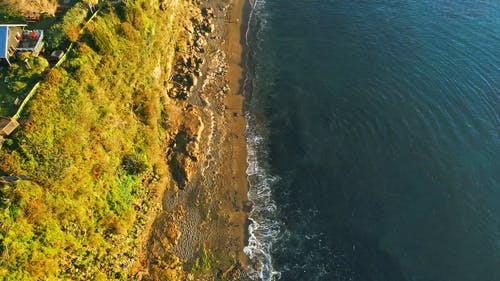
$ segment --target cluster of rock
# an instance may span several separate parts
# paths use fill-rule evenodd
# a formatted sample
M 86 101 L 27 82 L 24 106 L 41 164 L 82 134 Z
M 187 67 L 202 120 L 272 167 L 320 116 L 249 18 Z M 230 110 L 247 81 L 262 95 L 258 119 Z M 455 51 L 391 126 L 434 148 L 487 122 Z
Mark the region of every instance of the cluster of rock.
M 202 75 L 202 70 L 205 60 L 203 57 L 207 44 L 207 39 L 210 34 L 215 31 L 215 25 L 213 22 L 214 16 L 213 9 L 207 8 L 200 9 L 196 7 L 192 7 L 190 11 L 191 16 L 190 20 L 185 22 L 186 38 L 186 47 L 176 64 L 174 69 L 176 73 L 173 77 L 171 87 L 169 91 L 169 95 L 170 97 L 182 100 L 187 100 L 190 94 L 198 85 L 199 79 Z
M 196 165 L 200 162 L 202 155 L 199 147 L 201 135 L 205 127 L 202 118 L 202 113 L 198 105 L 195 105 L 191 102 L 194 92 L 200 97 L 203 86 L 202 80 L 204 75 L 210 67 L 206 61 L 208 49 L 217 49 L 213 46 L 209 46 L 209 40 L 214 38 L 215 24 L 216 17 L 213 8 L 200 8 L 192 4 L 188 10 L 188 19 L 183 24 L 186 34 L 185 49 L 178 51 L 178 57 L 174 66 L 174 74 L 169 84 L 168 95 L 181 103 L 188 101 L 182 111 L 182 120 L 178 124 L 178 129 L 169 146 L 168 154 L 170 171 L 179 188 L 182 190 L 189 181 L 196 170 Z
M 184 116 L 183 122 L 174 138 L 170 144 L 169 149 L 169 164 L 172 176 L 180 189 L 183 189 L 192 177 L 193 174 L 196 169 L 196 163 L 200 160 L 203 155 L 200 153 L 199 144 L 200 144 L 199 139 L 204 128 L 204 124 L 201 118 L 201 114 L 198 108 L 189 104 L 183 112 Z

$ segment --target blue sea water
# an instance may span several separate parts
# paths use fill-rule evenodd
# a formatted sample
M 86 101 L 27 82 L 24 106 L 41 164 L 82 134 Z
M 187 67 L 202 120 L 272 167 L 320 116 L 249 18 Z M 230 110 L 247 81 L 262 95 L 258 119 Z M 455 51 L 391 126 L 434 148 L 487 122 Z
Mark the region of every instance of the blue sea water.
M 251 214 L 250 241 L 246 251 L 257 265 L 253 275 L 256 280 L 463 281 L 500 281 L 500 0 L 264 0 L 254 0 L 246 38 L 249 51 L 245 87 L 247 101 L 250 199 L 255 203 Z

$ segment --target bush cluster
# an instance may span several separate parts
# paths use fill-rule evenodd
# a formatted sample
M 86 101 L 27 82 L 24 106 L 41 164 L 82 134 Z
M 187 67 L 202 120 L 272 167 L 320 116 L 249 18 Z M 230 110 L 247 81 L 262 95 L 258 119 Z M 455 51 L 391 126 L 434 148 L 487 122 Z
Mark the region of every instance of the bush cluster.
M 49 28 L 46 32 L 45 40 L 48 49 L 55 49 L 60 48 L 68 41 L 72 42 L 76 42 L 78 39 L 83 25 L 88 15 L 88 8 L 81 3 L 77 3 L 71 8 L 67 11 L 62 20 L 62 22 L 55 24 Z

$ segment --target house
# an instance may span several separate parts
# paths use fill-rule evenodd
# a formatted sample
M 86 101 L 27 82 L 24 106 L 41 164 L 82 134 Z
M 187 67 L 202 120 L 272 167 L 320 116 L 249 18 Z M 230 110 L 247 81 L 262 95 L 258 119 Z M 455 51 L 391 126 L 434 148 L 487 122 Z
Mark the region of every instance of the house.
M 10 58 L 14 55 L 19 44 L 22 38 L 23 29 L 27 24 L 0 24 L 0 61 L 3 61 L 10 65 Z
M 0 115 L 0 148 L 5 140 L 5 137 L 11 134 L 19 125 L 19 124 L 16 120 L 12 118 L 2 117 Z
M 43 30 L 25 30 L 24 28 L 27 24 L 0 24 L 0 60 L 4 61 L 10 66 L 10 59 L 17 51 L 24 52 L 31 52 L 34 56 L 38 56 L 41 51 L 42 51 L 44 44 L 43 40 L 44 36 Z

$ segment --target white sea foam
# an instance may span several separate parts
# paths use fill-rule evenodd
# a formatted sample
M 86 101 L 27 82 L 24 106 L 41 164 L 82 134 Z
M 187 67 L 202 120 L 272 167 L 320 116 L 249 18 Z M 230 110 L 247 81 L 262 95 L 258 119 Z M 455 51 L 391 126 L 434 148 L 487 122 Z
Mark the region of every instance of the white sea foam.
M 273 266 L 273 262 L 271 254 L 272 248 L 280 232 L 281 224 L 277 216 L 277 207 L 272 197 L 272 188 L 280 178 L 271 175 L 265 167 L 267 159 L 265 143 L 265 139 L 262 135 L 256 128 L 256 123 L 252 114 L 247 112 L 246 116 L 247 120 L 246 136 L 247 146 L 247 169 L 246 171 L 249 184 L 248 198 L 252 203 L 252 209 L 249 215 L 249 219 L 251 222 L 249 226 L 249 237 L 248 246 L 244 247 L 244 251 L 251 260 L 254 267 L 248 269 L 249 277 L 253 280 L 272 281 L 280 279 L 281 275 Z M 251 46 L 250 32 L 255 34 L 259 33 L 265 24 L 265 20 L 261 14 L 262 9 L 265 2 L 261 0 L 250 1 L 251 7 L 251 11 L 249 17 L 248 27 L 245 34 L 247 48 L 250 50 L 256 46 Z M 247 90 L 250 85 L 254 82 L 255 73 L 250 73 L 249 61 L 247 59 L 246 64 L 247 71 L 242 89 Z M 246 93 L 247 98 L 251 96 Z M 258 20 L 255 18 L 259 16 Z
M 248 198 L 252 201 L 253 206 L 249 216 L 251 223 L 249 226 L 249 238 L 248 245 L 244 250 L 256 267 L 248 270 L 250 277 L 254 280 L 272 281 L 280 279 L 280 273 L 273 268 L 271 252 L 274 241 L 275 242 L 280 231 L 280 223 L 276 216 L 277 207 L 272 197 L 272 187 L 279 179 L 270 175 L 263 166 L 264 159 L 258 157 L 263 154 L 262 147 L 264 139 L 253 132 L 249 125 L 247 128 L 247 149 L 248 153 L 247 162 L 248 165 L 246 170 L 250 186 L 248 194 Z M 251 116 L 248 114 L 248 124 L 252 124 Z

